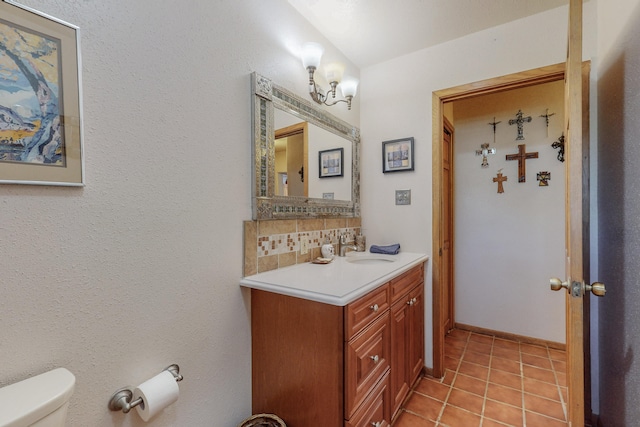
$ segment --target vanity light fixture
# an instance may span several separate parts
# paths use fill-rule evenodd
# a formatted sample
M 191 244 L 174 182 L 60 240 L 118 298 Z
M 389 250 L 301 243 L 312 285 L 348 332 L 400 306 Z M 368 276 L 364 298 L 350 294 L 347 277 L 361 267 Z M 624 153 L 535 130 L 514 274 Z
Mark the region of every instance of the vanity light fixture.
M 358 80 L 354 78 L 343 78 L 343 67 L 337 64 L 331 64 L 325 68 L 326 72 L 326 77 L 329 82 L 330 88 L 326 94 L 317 84 L 314 79 L 314 73 L 318 69 L 324 49 L 319 43 L 309 42 L 303 45 L 301 55 L 304 68 L 309 72 L 309 92 L 312 99 L 319 104 L 324 104 L 328 106 L 334 105 L 340 102 L 346 102 L 350 111 L 351 107 L 351 102 L 356 93 L 358 84 Z M 344 99 L 336 99 L 336 89 L 339 84 Z

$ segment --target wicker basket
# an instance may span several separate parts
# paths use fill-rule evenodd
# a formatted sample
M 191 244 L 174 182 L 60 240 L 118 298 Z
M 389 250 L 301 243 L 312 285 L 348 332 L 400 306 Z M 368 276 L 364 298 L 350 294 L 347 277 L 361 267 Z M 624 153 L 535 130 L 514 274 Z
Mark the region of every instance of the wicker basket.
M 256 414 L 247 419 L 241 423 L 238 427 L 286 427 L 284 421 L 275 415 L 271 414 Z

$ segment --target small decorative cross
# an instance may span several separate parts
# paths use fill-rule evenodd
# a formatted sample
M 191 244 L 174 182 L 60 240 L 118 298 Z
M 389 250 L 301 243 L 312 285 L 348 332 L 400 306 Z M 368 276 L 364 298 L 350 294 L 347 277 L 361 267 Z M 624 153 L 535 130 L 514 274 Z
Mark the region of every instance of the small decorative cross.
M 493 178 L 493 183 L 497 182 L 498 186 L 497 193 L 504 193 L 503 182 L 507 181 L 507 177 L 502 175 L 502 169 L 500 169 L 497 174 L 497 176 Z
M 487 124 L 490 125 L 491 125 L 493 129 L 494 139 L 494 143 L 495 145 L 495 140 L 496 128 L 497 124 L 501 123 L 501 121 L 496 122 L 495 117 L 493 118 L 493 122 Z
M 518 135 L 516 139 L 517 140 L 523 140 L 525 139 L 523 135 L 523 124 L 526 122 L 531 122 L 532 120 L 531 116 L 523 117 L 523 113 L 520 109 L 516 115 L 516 119 L 510 119 L 509 122 L 510 125 L 517 124 L 518 131 Z
M 527 159 L 538 158 L 538 152 L 526 153 L 526 148 L 525 144 L 521 144 L 517 146 L 519 150 L 517 154 L 506 155 L 506 160 L 518 160 L 518 182 L 526 182 L 526 167 L 525 163 Z
M 481 145 L 481 150 L 476 150 L 476 155 L 482 155 L 483 157 L 481 166 L 482 168 L 486 168 L 489 166 L 487 158 L 487 155 L 491 155 L 496 153 L 496 149 L 494 148 L 489 148 L 489 143 L 485 143 Z
M 539 182 L 539 186 L 549 186 L 548 182 L 550 179 L 550 172 L 546 171 L 542 171 L 537 173 L 537 179 Z
M 548 135 L 549 120 L 551 116 L 555 115 L 555 113 L 553 113 L 549 114 L 548 109 L 548 107 L 545 111 L 546 113 L 545 115 L 541 115 L 539 116 L 545 118 L 547 130 L 547 137 Z
M 559 137 L 558 141 L 556 141 L 551 144 L 552 148 L 556 149 L 560 149 L 557 155 L 557 158 L 560 162 L 564 162 L 565 141 L 565 138 L 563 134 Z

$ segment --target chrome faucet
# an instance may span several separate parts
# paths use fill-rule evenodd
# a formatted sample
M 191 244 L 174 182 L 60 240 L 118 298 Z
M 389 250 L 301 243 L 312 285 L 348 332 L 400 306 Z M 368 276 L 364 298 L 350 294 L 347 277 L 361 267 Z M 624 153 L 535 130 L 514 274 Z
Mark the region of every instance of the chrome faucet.
M 347 237 L 346 233 L 340 235 L 339 238 L 338 251 L 338 255 L 343 258 L 346 254 L 348 249 L 355 250 L 357 250 L 357 247 L 352 240 L 352 242 L 347 242 Z

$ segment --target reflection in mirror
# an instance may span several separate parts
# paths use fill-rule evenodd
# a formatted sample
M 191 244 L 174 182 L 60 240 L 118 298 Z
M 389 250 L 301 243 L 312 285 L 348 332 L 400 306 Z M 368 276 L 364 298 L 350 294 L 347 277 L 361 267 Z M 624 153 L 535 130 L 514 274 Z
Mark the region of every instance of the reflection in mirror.
M 308 126 L 307 122 L 301 122 L 290 125 L 287 125 L 289 116 L 298 121 L 300 120 L 277 109 L 275 115 L 275 165 L 276 183 L 275 194 L 279 196 L 293 196 L 308 197 L 309 192 L 308 188 L 309 184 L 308 173 Z
M 276 108 L 274 112 L 275 128 L 275 163 L 276 183 L 275 194 L 281 196 L 296 196 L 350 201 L 352 196 L 351 191 L 351 141 L 308 122 L 300 122 L 300 118 Z M 343 148 L 344 155 L 342 159 L 342 176 L 325 179 L 320 179 L 319 164 L 319 153 L 324 150 L 332 150 Z M 310 158 L 309 153 L 313 154 Z
M 359 217 L 359 158 L 360 142 L 358 129 L 328 113 L 306 100 L 274 84 L 262 76 L 252 73 L 252 92 L 254 125 L 253 146 L 254 173 L 253 182 L 253 219 L 299 218 L 306 217 Z M 341 176 L 320 176 L 319 152 L 339 149 L 343 152 Z

